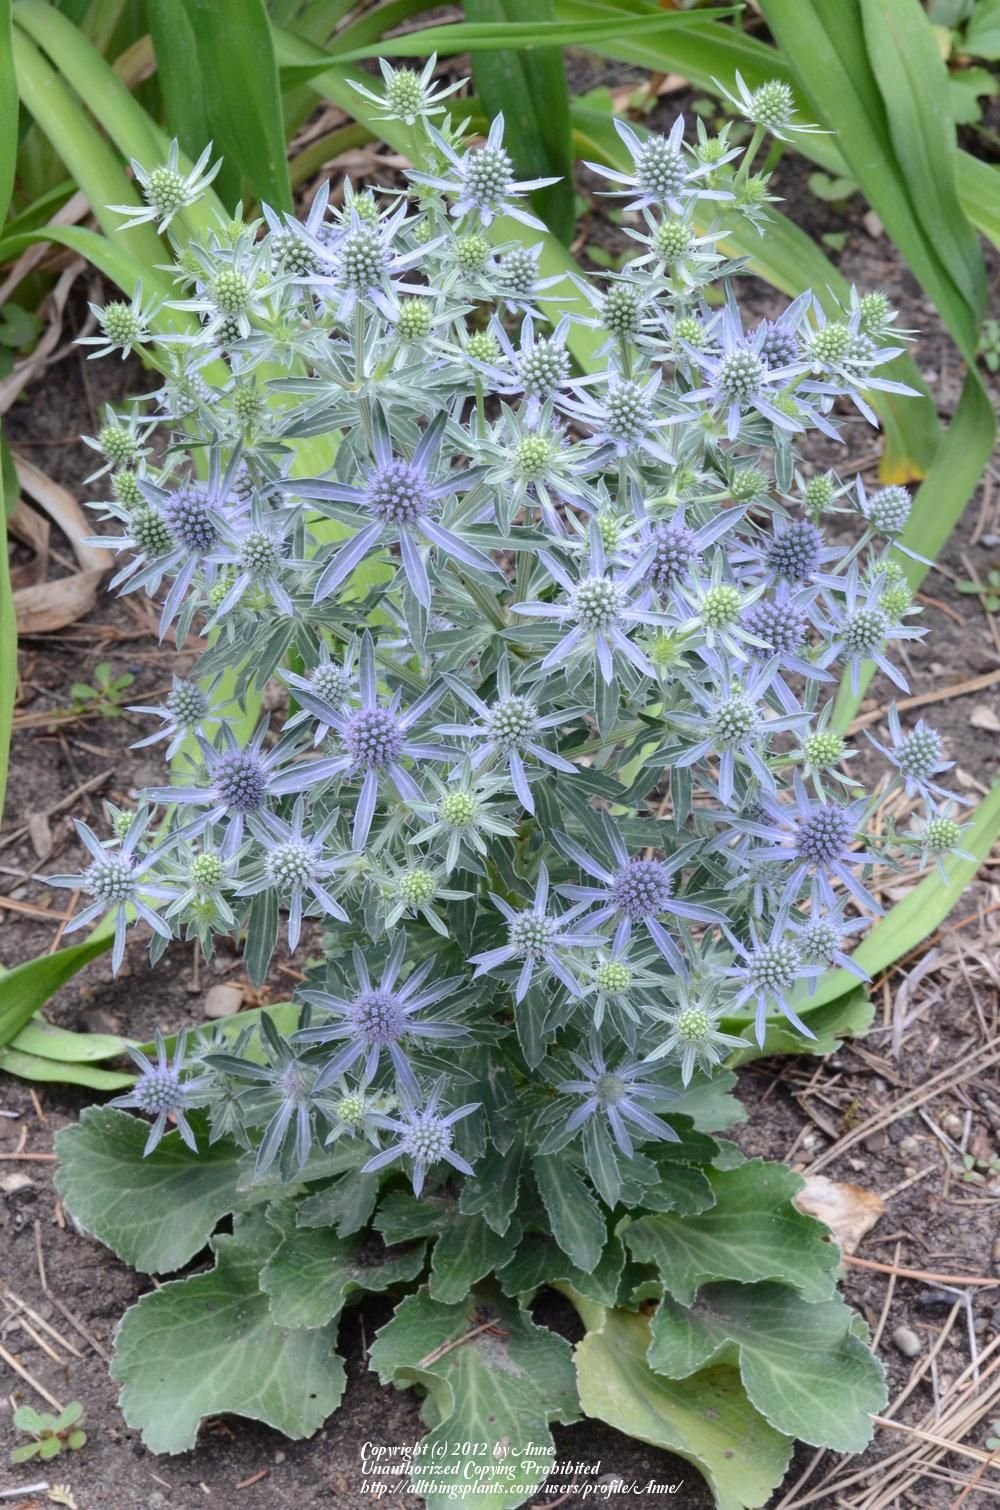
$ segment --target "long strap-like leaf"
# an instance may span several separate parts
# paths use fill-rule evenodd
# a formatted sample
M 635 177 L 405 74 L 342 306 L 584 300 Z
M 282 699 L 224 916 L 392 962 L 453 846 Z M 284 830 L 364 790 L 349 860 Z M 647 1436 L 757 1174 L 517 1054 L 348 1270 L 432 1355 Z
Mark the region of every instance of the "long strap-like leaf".
M 0 817 L 3 813 L 17 672 L 17 647 L 16 626 L 7 552 L 3 468 L 0 464 Z M 0 225 L 5 220 L 13 186 L 16 154 L 18 105 L 13 57 L 10 0 L 0 0 Z

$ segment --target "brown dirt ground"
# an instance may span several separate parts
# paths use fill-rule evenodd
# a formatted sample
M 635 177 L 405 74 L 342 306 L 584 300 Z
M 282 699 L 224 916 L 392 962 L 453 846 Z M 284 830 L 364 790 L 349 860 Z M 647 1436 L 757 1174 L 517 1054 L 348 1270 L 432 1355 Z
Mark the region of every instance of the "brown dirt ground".
M 741 1094 L 751 1118 L 735 1135 L 746 1153 L 789 1159 L 804 1171 L 820 1159 L 827 1174 L 882 1193 L 887 1211 L 860 1247 L 864 1259 L 936 1273 L 1000 1277 L 1000 1178 L 962 1181 L 962 1151 L 988 1162 L 1000 1149 L 1000 1092 L 995 1065 L 953 1085 L 952 1081 L 997 1039 L 996 913 L 1000 906 L 1000 860 L 985 864 L 948 926 L 877 987 L 880 1020 L 867 1039 L 822 1062 L 805 1057 L 758 1063 L 741 1071 Z M 366 1344 L 391 1311 L 379 1298 L 347 1313 L 341 1331 L 350 1383 L 341 1411 L 310 1442 L 292 1443 L 254 1423 L 228 1417 L 205 1426 L 197 1450 L 172 1459 L 151 1456 L 122 1421 L 104 1359 L 120 1315 L 149 1285 L 68 1224 L 52 1190 L 51 1138 L 92 1099 L 87 1093 L 2 1079 L 0 1095 L 0 1179 L 23 1174 L 32 1183 L 0 1195 L 1 1279 L 54 1325 L 81 1353 L 57 1364 L 23 1331 L 0 1322 L 1 1343 L 58 1398 L 86 1403 L 90 1441 L 81 1453 L 41 1471 L 0 1469 L 0 1489 L 48 1478 L 69 1483 L 80 1510 L 121 1510 L 327 1506 L 352 1510 L 360 1504 L 360 1444 L 414 1440 L 422 1432 L 413 1394 L 382 1391 L 363 1365 Z M 177 661 L 171 649 L 158 647 L 146 604 L 105 598 L 86 619 L 59 634 L 25 639 L 6 826 L 0 833 L 0 899 L 58 911 L 60 904 L 38 879 L 79 859 L 71 817 L 100 818 L 102 798 L 120 801 L 161 776 L 158 756 L 126 748 L 144 730 L 133 716 L 57 721 L 72 682 L 87 679 L 98 661 L 136 676 L 127 700 L 156 701 Z M 897 1421 L 981 1450 L 1000 1405 L 988 1406 L 991 1358 L 978 1389 L 965 1389 L 962 1371 L 998 1337 L 998 1288 L 952 1289 L 851 1266 L 844 1292 L 875 1328 L 894 1398 L 922 1368 Z M 924 587 L 928 642 L 910 653 L 914 691 L 954 687 L 1000 667 L 999 627 L 954 582 L 995 565 L 1000 535 L 993 471 Z M 140 1037 L 201 1021 L 205 990 L 218 980 L 242 978 L 238 958 L 225 953 L 199 973 L 189 948 L 175 945 L 154 976 L 136 943 L 117 982 L 104 959 L 91 965 L 50 1004 L 50 1020 L 69 1028 L 112 1027 Z M 914 352 L 946 415 L 956 402 L 962 371 L 938 320 L 887 241 L 863 229 L 859 200 L 839 211 L 809 193 L 802 164 L 789 155 L 778 166 L 776 183 L 790 214 L 813 234 L 846 231 L 839 267 L 862 287 L 883 286 L 901 309 L 900 325 L 920 330 Z M 5 422 L 12 446 L 84 498 L 89 456 L 76 435 L 97 430 L 99 404 L 144 386 L 134 364 L 88 363 L 73 349 L 13 409 Z M 774 1507 L 854 1505 L 927 1507 L 952 1506 L 979 1463 L 957 1453 L 941 1453 L 923 1478 L 894 1480 L 892 1458 L 920 1444 L 912 1434 L 883 1428 L 866 1454 L 847 1462 L 827 1453 L 803 1487 L 792 1490 L 814 1455 L 800 1449 Z M 684 1482 L 673 1500 L 688 1510 L 707 1510 L 711 1499 L 691 1467 L 590 1421 L 555 1432 L 560 1456 L 601 1461 L 601 1471 L 634 1481 Z M 984 692 L 950 697 L 932 709 L 969 796 L 983 792 L 996 773 L 996 734 L 982 727 L 982 711 L 1000 709 L 997 685 Z M 10 965 L 56 946 L 56 923 L 9 909 L 0 912 L 3 962 Z M 840 1142 L 940 1075 L 924 1103 L 839 1151 Z M 877 442 L 863 424 L 847 424 L 850 454 L 873 478 Z M 43 861 L 20 830 L 31 813 L 48 813 L 54 847 Z M 962 1429 L 949 1424 L 956 1383 L 988 1412 Z M 962 1503 L 969 1510 L 997 1502 L 1000 1472 L 990 1467 Z M 72 1331 L 43 1288 L 39 1254 L 50 1291 L 83 1323 L 97 1348 Z M 574 1320 L 562 1302 L 542 1301 L 542 1315 L 572 1338 Z M 287 996 L 295 974 L 279 961 L 263 1000 Z M 911 1361 L 890 1340 L 901 1324 L 915 1331 L 922 1353 Z M 663 1503 L 664 1495 L 637 1493 L 608 1499 L 640 1510 Z M 0 1405 L 0 1463 L 15 1440 L 8 1410 Z M 753 284 L 748 297 L 761 314 L 776 307 L 773 293 Z M 1 1370 L 11 1400 L 32 1397 L 8 1369 Z M 613 245 L 619 233 L 593 216 L 593 234 Z M 868 708 L 883 707 L 889 689 L 876 682 Z M 68 793 L 89 787 L 66 811 L 55 807 Z M 68 320 L 78 330 L 83 305 L 72 305 Z M 396 1495 L 397 1505 L 417 1507 L 414 1496 Z M 947 1332 L 930 1367 L 926 1355 Z M 38 1161 L 18 1160 L 21 1143 Z

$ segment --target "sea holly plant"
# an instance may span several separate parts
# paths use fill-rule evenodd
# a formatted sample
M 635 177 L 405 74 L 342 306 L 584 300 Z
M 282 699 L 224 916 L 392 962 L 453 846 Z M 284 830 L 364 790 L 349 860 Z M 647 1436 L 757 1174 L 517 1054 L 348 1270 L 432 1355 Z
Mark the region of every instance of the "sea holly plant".
M 103 431 L 107 514 L 124 561 L 115 588 L 151 593 L 187 656 L 144 744 L 166 740 L 172 773 L 85 841 L 84 868 L 57 880 L 85 894 L 84 921 L 111 913 L 119 965 L 133 922 L 150 928 L 154 963 L 174 939 L 244 939 L 249 975 L 262 983 L 278 943 L 299 955 L 306 978 L 296 1000 L 137 1051 L 134 1087 L 60 1136 L 60 1191 L 79 1224 L 147 1273 L 175 1272 L 208 1248 L 210 1264 L 145 1296 L 121 1323 L 113 1366 L 127 1420 L 160 1452 L 190 1449 L 203 1417 L 230 1410 L 306 1436 L 337 1406 L 346 1376 L 334 1352 L 341 1310 L 368 1291 L 402 1296 L 369 1355 L 382 1381 L 420 1391 L 429 1435 L 410 1463 L 412 1487 L 433 1508 L 449 1501 L 448 1444 L 481 1444 L 484 1460 L 451 1466 L 455 1477 L 489 1479 L 493 1504 L 524 1504 L 556 1460 L 551 1427 L 589 1413 L 696 1462 L 725 1510 L 766 1503 L 797 1439 L 857 1452 L 885 1395 L 861 1322 L 836 1297 L 837 1253 L 822 1225 L 796 1210 L 797 1176 L 741 1154 L 719 1133 L 744 1115 L 726 1062 L 780 1043 L 822 1047 L 850 1026 L 814 987 L 831 963 L 867 977 L 851 949 L 880 910 L 879 869 L 932 866 L 966 842 L 940 738 L 897 717 L 859 764 L 832 711 L 838 681 L 873 665 L 905 691 L 903 649 L 922 634 L 896 546 L 907 498 L 866 493 L 803 459 L 811 431 L 836 445 L 846 405 L 866 418 L 900 340 L 885 296 L 856 291 L 836 320 L 803 295 L 774 320 L 749 320 L 739 306 L 741 264 L 721 257 L 712 215 L 741 213 L 766 237 L 767 177 L 754 162 L 765 135 L 796 128 L 783 92 L 743 100 L 755 129 L 745 152 L 722 137 L 621 133 L 632 165 L 609 176 L 608 194 L 630 206 L 642 250 L 565 315 L 553 279 L 540 276 L 527 195 L 497 118 L 483 140 L 441 114 L 430 77 L 387 70 L 384 108 L 423 129 L 417 166 L 394 191 L 320 190 L 302 220 L 266 208 L 260 221 L 222 220 L 174 258 L 174 301 L 198 326 L 143 345 L 154 385 Z M 575 1352 L 527 1310 L 545 1285 L 569 1295 L 588 1332 Z M 604 335 L 595 371 L 575 373 L 565 337 L 577 317 Z M 268 681 L 286 712 L 254 717 Z M 153 211 L 157 169 L 136 175 Z M 901 818 L 876 812 L 893 792 Z

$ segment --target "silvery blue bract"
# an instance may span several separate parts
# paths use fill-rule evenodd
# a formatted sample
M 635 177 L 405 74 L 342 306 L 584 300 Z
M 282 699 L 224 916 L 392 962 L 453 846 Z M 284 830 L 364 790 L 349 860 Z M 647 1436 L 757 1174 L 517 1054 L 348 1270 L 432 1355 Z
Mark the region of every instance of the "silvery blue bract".
M 766 225 L 766 181 L 724 136 L 686 145 L 682 120 L 663 138 L 617 123 L 632 168 L 602 172 L 639 253 L 596 288 L 543 274 L 528 196 L 495 120 L 485 143 L 465 138 L 429 78 L 383 68 L 387 108 L 425 133 L 409 193 L 324 185 L 303 221 L 270 212 L 177 247 L 175 310 L 190 326 L 154 342 L 142 296 L 98 312 L 100 353 L 142 346 L 161 381 L 92 440 L 110 478 L 120 592 L 145 591 L 161 602 L 161 630 L 205 649 L 151 714 L 174 769 L 103 842 L 81 825 L 90 863 L 79 875 L 53 878 L 91 898 L 75 925 L 114 910 L 116 969 L 131 919 L 151 924 L 155 958 L 170 937 L 246 936 L 250 975 L 264 978 L 284 912 L 292 951 L 310 919 L 322 925 L 323 959 L 303 988 L 299 1027 L 157 1055 L 124 1103 L 156 1116 L 150 1143 L 194 1107 L 288 1179 L 325 1144 L 355 1141 L 369 1174 L 398 1163 L 419 1191 L 470 1173 L 513 1139 L 586 1173 L 599 1193 L 640 1190 L 661 1177 L 645 1148 L 678 1138 L 668 1118 L 679 1088 L 704 1079 L 751 1026 L 759 1044 L 776 1015 L 805 1032 L 810 987 L 879 909 L 869 872 L 892 853 L 932 860 L 961 845 L 961 828 L 936 777 L 948 769 L 939 738 L 922 723 L 907 734 L 893 711 L 885 781 L 869 795 L 850 774 L 829 706 L 839 678 L 871 661 L 905 691 L 894 647 L 920 637 L 897 546 L 910 501 L 898 486 L 868 494 L 796 458 L 811 430 L 838 441 L 838 414 L 850 404 L 871 420 L 871 390 L 907 391 L 881 373 L 900 348 L 884 297 L 858 294 L 836 319 L 805 293 L 774 320 L 755 321 L 738 306 L 740 264 L 724 259 L 721 215 Z M 183 179 L 174 152 L 165 167 L 136 170 L 152 219 L 167 228 L 210 180 L 207 156 Z M 740 80 L 737 100 L 761 135 L 795 129 L 785 85 L 750 93 Z M 913 832 L 868 832 L 888 782 L 921 810 Z M 271 677 L 288 693 L 288 712 L 238 734 Z M 597 365 L 574 376 L 573 336 L 586 334 Z

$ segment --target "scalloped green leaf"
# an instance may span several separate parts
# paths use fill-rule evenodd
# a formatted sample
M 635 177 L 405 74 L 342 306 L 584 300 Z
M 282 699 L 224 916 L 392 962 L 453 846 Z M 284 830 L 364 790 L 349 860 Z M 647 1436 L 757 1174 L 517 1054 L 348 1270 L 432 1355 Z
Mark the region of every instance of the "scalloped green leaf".
M 582 1295 L 600 1305 L 612 1306 L 617 1303 L 619 1286 L 624 1266 L 624 1252 L 621 1241 L 615 1234 L 611 1236 L 595 1269 L 588 1274 L 577 1267 L 551 1237 L 541 1233 L 530 1233 L 525 1236 L 516 1252 L 496 1274 L 506 1294 L 513 1296 L 529 1296 L 545 1285 L 567 1284 Z
M 201 1420 L 226 1411 L 260 1421 L 296 1440 L 311 1435 L 338 1406 L 346 1383 L 343 1361 L 335 1355 L 336 1324 L 311 1330 L 279 1328 L 272 1318 L 268 1296 L 258 1288 L 260 1264 L 279 1237 L 259 1211 L 238 1220 L 233 1235 L 220 1235 L 213 1244 L 217 1265 L 210 1271 L 169 1283 L 144 1297 L 126 1313 L 118 1332 L 111 1375 L 123 1385 L 119 1405 L 128 1425 L 140 1429 L 146 1446 L 153 1452 L 178 1453 L 194 1447 Z
M 580 1416 L 569 1343 L 533 1322 L 529 1315 L 491 1286 L 480 1287 L 459 1304 L 442 1306 L 424 1290 L 406 1298 L 375 1340 L 369 1360 L 384 1384 L 422 1388 L 426 1393 L 422 1414 L 432 1429 L 411 1472 L 411 1486 L 430 1510 L 442 1510 L 454 1504 L 454 1478 L 435 1476 L 434 1463 L 448 1464 L 453 1443 L 485 1443 L 486 1451 L 472 1460 L 485 1468 L 484 1492 L 494 1510 L 510 1510 L 524 1502 L 545 1479 L 556 1457 L 549 1422 L 567 1424 Z M 536 1450 L 530 1455 L 517 1455 L 530 1445 Z M 461 1470 L 461 1459 L 450 1458 Z
M 420 1237 L 437 1236 L 446 1228 L 456 1211 L 457 1205 L 453 1199 L 438 1195 L 425 1195 L 418 1200 L 409 1190 L 398 1189 L 389 1192 L 380 1203 L 374 1224 L 388 1244 L 396 1244 Z
M 521 1223 L 511 1222 L 504 1234 L 497 1234 L 482 1217 L 456 1214 L 437 1239 L 433 1249 L 429 1291 L 434 1300 L 447 1304 L 462 1301 L 476 1283 L 507 1262 L 514 1252 L 521 1237 Z
M 219 1220 L 238 1206 L 239 1151 L 225 1139 L 209 1145 L 203 1132 L 199 1137 L 200 1153 L 190 1151 L 175 1131 L 166 1135 L 148 1157 L 142 1156 L 150 1125 L 113 1107 L 90 1107 L 83 1112 L 78 1123 L 59 1132 L 54 1143 L 59 1160 L 55 1184 L 67 1208 L 79 1226 L 141 1272 L 164 1273 L 179 1269 L 204 1247 Z
M 496 1232 L 502 1234 L 506 1231 L 517 1204 L 521 1175 L 523 1149 L 518 1141 L 509 1149 L 503 1152 L 491 1144 L 477 1160 L 475 1175 L 464 1182 L 460 1198 L 460 1208 L 465 1215 L 481 1215 Z
M 838 1253 L 823 1224 L 799 1211 L 792 1201 L 804 1182 L 786 1166 L 754 1159 L 731 1170 L 712 1169 L 706 1173 L 717 1200 L 710 1209 L 691 1217 L 668 1213 L 644 1216 L 625 1229 L 625 1240 L 636 1261 L 655 1264 L 666 1290 L 683 1304 L 690 1304 L 701 1284 L 725 1278 L 747 1283 L 774 1278 L 794 1287 L 806 1300 L 821 1301 L 833 1296 Z
M 365 1174 L 353 1170 L 329 1186 L 306 1197 L 298 1206 L 297 1215 L 298 1225 L 303 1228 L 333 1227 L 342 1238 L 360 1230 L 369 1221 L 378 1197 L 379 1179 L 378 1174 Z
M 644 1316 L 620 1310 L 607 1311 L 601 1328 L 589 1331 L 574 1353 L 580 1397 L 584 1412 L 641 1441 L 669 1451 L 695 1465 L 704 1474 L 715 1496 L 717 1510 L 755 1510 L 767 1504 L 786 1471 L 793 1442 L 770 1425 L 748 1400 L 737 1369 L 724 1364 L 703 1369 L 678 1382 L 656 1375 L 648 1365 L 649 1325 Z
M 777 1430 L 813 1445 L 853 1454 L 864 1450 L 872 1435 L 871 1415 L 883 1409 L 887 1399 L 883 1369 L 864 1342 L 853 1331 L 858 1316 L 838 1298 L 811 1305 L 786 1285 L 766 1282 L 754 1284 L 717 1283 L 702 1287 L 689 1309 L 665 1295 L 650 1324 L 649 1365 L 657 1372 L 678 1381 L 714 1363 L 737 1363 L 749 1399 Z
M 607 1238 L 606 1221 L 600 1207 L 586 1185 L 566 1159 L 560 1156 L 538 1155 L 532 1161 L 537 1186 L 551 1224 L 553 1237 L 578 1267 L 589 1273 L 593 1271 L 600 1260 Z
M 276 1326 L 309 1329 L 323 1326 L 336 1319 L 353 1292 L 380 1292 L 416 1279 L 424 1265 L 426 1243 L 421 1241 L 399 1248 L 388 1248 L 379 1238 L 339 1237 L 333 1229 L 303 1228 L 295 1226 L 295 1209 L 271 1206 L 267 1211 L 267 1220 L 281 1240 L 260 1271 L 259 1287 L 269 1296 L 271 1314 Z

